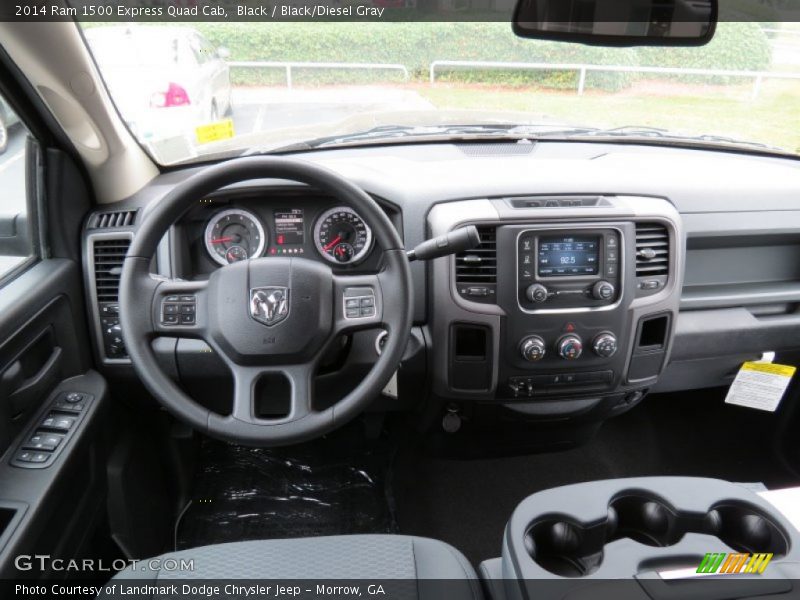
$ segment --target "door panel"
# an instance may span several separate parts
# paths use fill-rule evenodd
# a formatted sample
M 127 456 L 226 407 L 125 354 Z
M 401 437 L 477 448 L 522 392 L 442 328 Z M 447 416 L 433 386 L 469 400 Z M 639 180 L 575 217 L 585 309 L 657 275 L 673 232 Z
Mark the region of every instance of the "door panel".
M 0 454 L 6 450 L 11 440 L 28 422 L 52 389 L 63 379 L 85 372 L 90 366 L 80 278 L 77 266 L 73 261 L 64 259 L 50 259 L 39 262 L 2 288 L 0 295 Z

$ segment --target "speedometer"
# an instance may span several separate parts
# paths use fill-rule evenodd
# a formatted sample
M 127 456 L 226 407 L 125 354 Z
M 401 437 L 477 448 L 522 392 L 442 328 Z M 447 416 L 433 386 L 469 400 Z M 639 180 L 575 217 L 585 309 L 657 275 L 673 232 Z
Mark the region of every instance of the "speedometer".
M 371 249 L 373 238 L 372 231 L 358 214 L 349 207 L 337 207 L 326 211 L 317 219 L 314 231 L 314 240 L 316 248 L 325 259 L 335 264 L 353 264 L 363 260 Z
M 205 246 L 211 257 L 217 262 L 223 265 L 261 256 L 267 244 L 267 238 L 261 221 L 254 215 L 248 211 L 240 209 L 228 209 L 213 216 L 208 223 L 205 230 Z

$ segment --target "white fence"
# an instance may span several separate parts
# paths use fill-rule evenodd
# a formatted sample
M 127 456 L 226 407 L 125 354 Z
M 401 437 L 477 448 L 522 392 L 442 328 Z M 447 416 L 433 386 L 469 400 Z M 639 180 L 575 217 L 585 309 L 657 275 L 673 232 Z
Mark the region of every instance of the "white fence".
M 758 95 L 764 79 L 789 79 L 800 80 L 800 73 L 756 71 L 722 70 L 687 68 L 650 67 L 638 66 L 616 65 L 601 65 L 562 63 L 535 63 L 513 62 L 471 61 L 458 61 L 438 60 L 432 62 L 429 69 L 429 82 L 434 84 L 437 70 L 470 68 L 479 69 L 532 70 L 574 71 L 579 73 L 577 88 L 578 95 L 583 95 L 585 88 L 587 72 L 618 72 L 687 75 L 714 76 L 749 78 L 754 80 L 751 97 L 755 99 Z
M 406 81 L 409 79 L 409 71 L 404 65 L 400 64 L 370 63 L 338 63 L 316 62 L 292 62 L 270 61 L 233 61 L 228 63 L 230 67 L 241 68 L 254 68 L 261 69 L 268 68 L 283 69 L 285 72 L 285 77 L 287 88 L 291 89 L 293 84 L 292 77 L 293 69 L 326 69 L 349 70 L 383 70 L 400 71 Z
M 753 80 L 752 100 L 758 97 L 764 79 L 781 79 L 800 80 L 800 73 L 782 72 L 660 67 L 652 67 L 628 65 L 599 65 L 575 63 L 548 63 L 436 60 L 431 63 L 429 69 L 429 82 L 435 84 L 437 71 L 448 70 L 471 69 L 574 71 L 578 73 L 577 94 L 582 96 L 585 91 L 587 72 L 613 72 L 644 73 L 666 75 L 686 75 L 732 77 Z M 407 82 L 410 78 L 409 69 L 401 64 L 377 63 L 349 63 L 258 61 L 235 61 L 228 64 L 234 68 L 265 69 L 282 69 L 285 73 L 286 86 L 291 90 L 293 83 L 293 69 L 375 70 L 399 71 Z

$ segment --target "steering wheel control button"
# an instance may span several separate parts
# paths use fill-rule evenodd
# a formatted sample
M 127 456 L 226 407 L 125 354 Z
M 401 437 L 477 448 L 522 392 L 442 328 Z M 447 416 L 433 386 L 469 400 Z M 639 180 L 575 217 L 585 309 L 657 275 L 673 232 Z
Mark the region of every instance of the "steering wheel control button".
M 560 357 L 566 360 L 575 360 L 581 356 L 583 348 L 583 344 L 581 338 L 573 334 L 569 334 L 561 338 L 557 344 L 557 352 Z
M 546 352 L 546 346 L 544 340 L 538 336 L 530 336 L 523 339 L 520 345 L 520 350 L 524 359 L 530 362 L 535 362 L 541 360 L 544 356 Z
M 165 297 L 162 303 L 161 320 L 161 325 L 193 325 L 197 322 L 195 316 L 196 310 L 196 296 L 192 295 L 171 295 Z
M 617 339 L 613 333 L 606 332 L 600 334 L 593 340 L 592 347 L 593 351 L 599 356 L 605 358 L 610 358 L 617 352 L 618 346 Z
M 344 291 L 343 299 L 344 307 L 344 315 L 346 319 L 368 318 L 376 316 L 376 307 L 374 291 L 369 288 L 349 288 Z

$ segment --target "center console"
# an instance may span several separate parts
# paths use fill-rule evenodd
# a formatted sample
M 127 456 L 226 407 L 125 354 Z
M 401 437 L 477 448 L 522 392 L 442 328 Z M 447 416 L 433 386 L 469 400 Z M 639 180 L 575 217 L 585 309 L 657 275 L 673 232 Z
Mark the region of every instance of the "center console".
M 501 557 L 481 564 L 481 572 L 494 600 L 589 598 L 667 599 L 672 598 L 746 598 L 797 597 L 796 583 L 800 573 L 797 529 L 774 506 L 743 485 L 712 479 L 682 477 L 648 477 L 588 482 L 551 489 L 531 495 L 517 506 L 506 526 Z
M 429 284 L 433 294 L 433 339 L 448 341 L 434 347 L 434 389 L 440 398 L 501 403 L 530 417 L 579 414 L 598 418 L 632 407 L 658 378 L 668 359 L 673 319 L 677 312 L 683 267 L 683 239 L 680 217 L 667 199 L 607 195 L 592 197 L 518 197 L 460 201 L 436 205 L 429 215 L 429 226 L 434 236 L 471 223 L 478 227 L 482 241 L 479 247 L 434 263 Z

